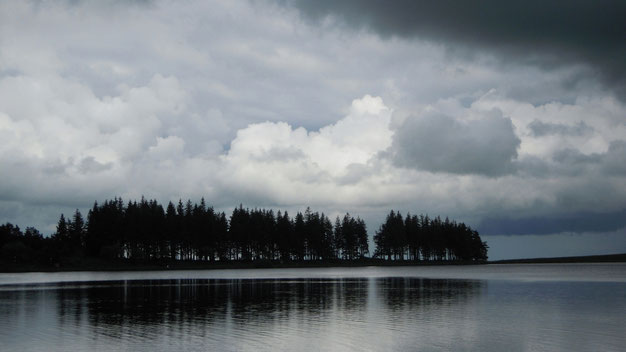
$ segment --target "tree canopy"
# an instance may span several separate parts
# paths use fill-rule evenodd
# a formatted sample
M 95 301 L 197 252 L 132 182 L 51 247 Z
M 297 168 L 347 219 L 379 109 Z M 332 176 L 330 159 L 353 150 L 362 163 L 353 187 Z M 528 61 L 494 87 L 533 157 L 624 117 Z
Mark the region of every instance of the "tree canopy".
M 119 197 L 94 204 L 85 218 L 78 209 L 68 218 L 61 214 L 55 232 L 49 237 L 44 237 L 35 228 L 27 228 L 24 233 L 18 227 L 9 223 L 0 226 L 1 263 L 33 263 L 43 265 L 65 264 L 88 257 L 104 260 L 159 261 L 205 261 L 209 262 L 248 261 L 350 261 L 370 257 L 368 232 L 364 221 L 347 213 L 334 219 L 308 208 L 292 217 L 287 211 L 275 211 L 271 209 L 235 207 L 229 217 L 225 213 L 216 211 L 202 199 L 199 204 L 180 200 L 176 204 L 169 202 L 165 207 L 155 200 L 142 198 L 138 201 L 123 202 Z M 374 236 L 374 257 L 387 260 L 455 260 L 470 261 L 487 260 L 487 247 L 476 231 L 464 224 L 438 217 L 420 216 L 391 211 Z

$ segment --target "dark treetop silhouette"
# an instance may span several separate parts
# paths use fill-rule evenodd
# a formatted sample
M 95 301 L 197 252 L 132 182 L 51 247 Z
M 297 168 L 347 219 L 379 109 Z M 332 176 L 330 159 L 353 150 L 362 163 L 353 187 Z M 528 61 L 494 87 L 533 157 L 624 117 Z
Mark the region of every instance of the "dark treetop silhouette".
M 176 205 L 170 202 L 165 208 L 155 200 L 130 201 L 126 205 L 119 197 L 99 205 L 96 201 L 85 220 L 78 209 L 69 220 L 61 214 L 56 232 L 49 237 L 44 237 L 36 228 L 28 227 L 23 233 L 18 227 L 9 223 L 0 226 L 0 261 L 4 264 L 29 264 L 45 266 L 78 266 L 85 258 L 96 258 L 101 261 L 154 262 L 193 261 L 201 262 L 302 261 L 351 261 L 369 257 L 368 236 L 364 220 L 347 214 L 332 221 L 323 213 L 314 212 L 308 207 L 304 213 L 298 212 L 293 218 L 286 212 L 236 207 L 228 219 L 224 212 L 217 212 L 202 199 L 200 204 L 179 201 Z M 481 241 L 479 234 L 463 223 L 420 215 L 407 214 L 404 218 L 399 212 L 391 211 L 374 236 L 375 248 L 373 257 L 389 260 L 432 261 L 483 261 L 487 259 L 487 244 Z

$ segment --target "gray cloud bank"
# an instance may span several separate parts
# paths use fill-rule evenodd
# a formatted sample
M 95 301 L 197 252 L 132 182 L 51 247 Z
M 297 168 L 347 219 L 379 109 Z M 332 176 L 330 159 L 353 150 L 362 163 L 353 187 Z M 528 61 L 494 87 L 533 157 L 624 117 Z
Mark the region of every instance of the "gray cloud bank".
M 578 233 L 589 232 L 609 232 L 625 228 L 626 226 L 626 209 L 617 212 L 601 213 L 593 213 L 589 212 L 569 214 L 561 216 L 549 217 L 531 217 L 518 219 L 504 218 L 485 218 L 478 227 L 478 230 L 485 235 L 541 235 L 568 232 Z
M 486 116 L 478 120 L 463 122 L 458 121 L 451 117 L 441 114 L 428 114 L 419 118 L 407 118 L 402 125 L 398 127 L 394 135 L 392 151 L 395 164 L 402 167 L 410 167 L 435 172 L 447 172 L 459 174 L 476 174 L 490 176 L 499 176 L 513 171 L 513 161 L 517 156 L 517 149 L 522 141 L 515 135 L 513 125 L 510 119 L 502 117 L 501 112 L 493 111 Z
M 585 122 L 581 121 L 574 125 L 570 125 L 546 122 L 544 122 L 537 120 L 533 120 L 528 126 L 532 133 L 535 137 L 539 137 L 551 135 L 581 136 L 589 134 L 593 132 L 593 128 L 586 124 Z
M 370 29 L 384 37 L 420 38 L 445 43 L 453 48 L 484 50 L 502 56 L 507 61 L 532 63 L 547 67 L 559 66 L 565 63 L 578 63 L 589 64 L 605 84 L 615 90 L 622 99 L 626 99 L 626 20 L 626 2 L 617 0 L 588 1 L 584 0 L 564 1 L 501 1 L 495 0 L 461 1 L 450 0 L 436 1 L 404 0 L 395 1 L 375 0 L 347 0 L 343 1 L 323 0 L 316 1 L 298 0 L 289 0 L 285 2 L 296 6 L 304 17 L 316 21 L 331 17 L 337 19 L 350 27 Z
M 556 151 L 552 159 L 557 163 L 574 167 L 593 167 L 605 174 L 613 175 L 626 176 L 626 141 L 612 141 L 606 153 L 595 153 L 588 155 L 574 149 L 567 149 Z
M 301 10 L 278 5 L 275 1 L 150 2 L 148 6 L 129 5 L 126 2 L 0 2 L 0 219 L 52 232 L 60 212 L 88 209 L 95 200 L 121 196 L 126 200 L 144 196 L 166 203 L 169 200 L 205 197 L 208 203 L 228 212 L 239 204 L 287 209 L 292 212 L 308 206 L 334 216 L 347 210 L 368 220 L 370 235 L 390 208 L 405 212 L 446 215 L 475 226 L 482 223 L 489 234 L 604 231 L 620 225 L 618 219 L 626 208 L 626 104 L 588 80 L 572 88 L 561 87 L 580 67 L 545 70 L 550 42 L 562 49 L 567 62 L 592 62 L 577 44 L 556 36 L 540 16 L 535 31 L 548 33 L 535 47 L 529 33 L 515 34 L 514 6 L 530 22 L 540 9 L 535 2 L 526 9 L 514 4 L 501 21 L 501 33 L 493 31 L 499 24 L 493 17 L 505 4 L 479 3 L 309 2 L 299 4 Z M 506 65 L 447 54 L 449 47 L 463 46 L 509 55 L 514 49 L 524 55 Z M 608 49 L 598 55 L 608 57 L 619 40 L 613 36 L 597 46 Z M 562 3 L 565 23 L 572 9 L 586 6 L 578 2 Z M 424 6 L 420 13 L 398 14 L 403 6 Z M 323 19 L 332 9 L 348 26 Z M 486 9 L 485 25 L 474 7 L 494 6 Z M 576 220 L 577 214 L 589 214 L 592 225 Z M 614 23 L 615 9 L 599 22 Z M 544 60 L 528 66 L 527 61 L 538 54 Z M 572 38 L 589 29 L 572 29 Z M 429 40 L 398 40 L 391 36 Z M 587 14 L 600 17 L 595 8 Z M 581 45 L 592 40 L 583 36 Z
M 604 152 L 586 154 L 575 148 L 570 148 L 558 149 L 554 151 L 549 159 L 542 159 L 535 157 L 527 157 L 515 163 L 515 171 L 524 174 L 528 174 L 540 177 L 597 177 L 601 178 L 610 177 L 616 177 L 621 178 L 626 176 L 626 141 L 622 140 L 617 140 L 609 143 L 608 149 Z

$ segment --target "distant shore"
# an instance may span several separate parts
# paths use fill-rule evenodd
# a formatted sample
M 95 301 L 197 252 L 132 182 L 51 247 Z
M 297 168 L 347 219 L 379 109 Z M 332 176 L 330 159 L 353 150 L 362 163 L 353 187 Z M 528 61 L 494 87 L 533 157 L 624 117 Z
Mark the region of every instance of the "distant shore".
M 169 270 L 214 270 L 268 268 L 307 268 L 340 267 L 389 266 L 424 266 L 457 265 L 511 264 L 567 263 L 593 263 L 626 262 L 626 253 L 621 254 L 566 257 L 516 259 L 489 261 L 412 261 L 406 260 L 390 261 L 381 259 L 367 258 L 351 261 L 294 261 L 290 262 L 268 261 L 244 261 L 226 262 L 186 261 L 162 262 L 133 262 L 124 260 L 110 261 L 88 260 L 70 265 L 55 267 L 48 267 L 32 265 L 4 265 L 0 268 L 0 272 L 8 273 L 25 272 L 53 272 L 76 271 L 146 271 Z
M 601 255 L 580 256 L 562 257 L 539 258 L 511 259 L 492 261 L 487 262 L 490 264 L 521 264 L 544 263 L 596 263 L 619 262 L 626 262 L 626 252 L 621 254 Z
M 345 267 L 388 266 L 430 266 L 453 265 L 479 265 L 486 264 L 486 261 L 433 261 L 387 260 L 371 258 L 364 258 L 359 260 L 299 261 L 285 261 L 287 262 L 261 260 L 257 261 L 231 261 L 227 262 L 189 261 L 143 262 L 136 262 L 125 260 L 108 261 L 92 260 L 83 260 L 82 262 L 69 265 L 54 267 L 31 265 L 11 265 L 0 267 L 0 272 L 53 272 L 76 271 L 145 271 L 168 270 L 218 270 L 235 269 L 304 268 Z

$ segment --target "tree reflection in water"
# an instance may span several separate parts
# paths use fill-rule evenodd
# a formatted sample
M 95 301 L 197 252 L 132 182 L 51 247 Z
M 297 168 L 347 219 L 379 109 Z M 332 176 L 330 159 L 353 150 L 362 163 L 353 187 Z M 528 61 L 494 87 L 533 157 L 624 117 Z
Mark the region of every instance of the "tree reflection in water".
M 576 351 L 593 350 L 621 350 L 626 343 L 624 332 L 626 302 L 623 295 L 624 281 L 593 281 L 598 275 L 584 276 L 587 281 L 527 280 L 538 269 L 547 277 L 555 277 L 554 271 L 580 270 L 579 266 L 528 266 L 518 274 L 518 279 L 466 280 L 410 278 L 402 269 L 387 270 L 392 275 L 357 278 L 312 276 L 294 279 L 211 279 L 104 281 L 64 283 L 17 284 L 0 286 L 0 351 L 25 350 L 65 351 L 70 350 L 109 351 L 234 351 L 251 350 L 258 351 L 295 350 L 302 352 L 322 350 L 430 350 L 434 351 L 467 350 L 495 351 L 523 349 Z M 600 274 L 622 269 L 621 264 L 604 267 Z M 249 277 L 260 272 L 251 271 L 237 274 Z
M 86 321 L 92 336 L 102 335 L 115 339 L 146 338 L 204 338 L 225 342 L 228 336 L 238 336 L 240 340 L 259 339 L 259 344 L 264 337 L 286 337 L 304 331 L 309 333 L 324 331 L 327 323 L 345 322 L 345 328 L 356 329 L 368 322 L 392 329 L 395 323 L 406 323 L 406 317 L 419 318 L 420 314 L 434 310 L 439 306 L 462 305 L 481 291 L 486 283 L 482 281 L 393 278 L 333 279 L 275 279 L 271 280 L 239 279 L 234 280 L 200 279 L 123 281 L 75 285 L 71 284 L 60 284 L 56 293 L 58 323 L 66 328 L 80 326 Z

